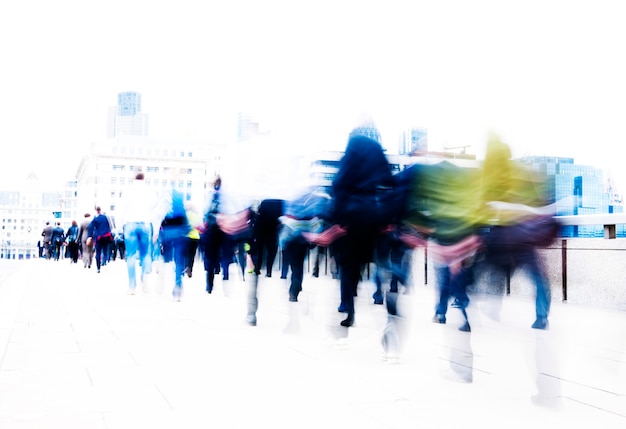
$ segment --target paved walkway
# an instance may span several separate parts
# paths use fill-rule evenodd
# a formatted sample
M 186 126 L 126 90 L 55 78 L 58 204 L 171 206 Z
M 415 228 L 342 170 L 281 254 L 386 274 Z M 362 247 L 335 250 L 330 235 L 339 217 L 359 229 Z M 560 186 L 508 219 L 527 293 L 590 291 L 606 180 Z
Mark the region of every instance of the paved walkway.
M 466 424 L 482 428 L 588 424 L 604 428 L 626 428 L 626 314 L 554 302 L 549 331 L 532 330 L 534 303 L 508 296 L 500 303 L 476 297 L 469 311 L 473 329 L 471 334 L 458 331 L 459 312 L 451 308 L 447 325 L 432 324 L 433 289 L 419 284 L 412 295 L 403 296 L 405 345 L 399 361 L 382 360 L 381 334 L 387 319 L 385 307 L 372 304 L 373 283 L 365 282 L 360 286 L 355 326 L 348 329 L 339 326 L 342 315 L 337 312 L 338 284 L 329 278 L 306 278 L 299 303 L 288 303 L 286 280 L 260 278 L 260 302 L 257 327 L 245 325 L 245 283 L 233 273 L 229 282 L 218 281 L 213 295 L 206 294 L 201 263 L 194 277 L 185 279 L 185 293 L 181 302 L 173 302 L 163 269 L 151 282 L 149 291 L 127 296 L 125 262 L 117 260 L 104 267 L 101 273 L 65 261 L 27 260 L 0 284 L 0 429 L 29 428 L 102 429 L 141 428 L 360 428 L 455 427 Z

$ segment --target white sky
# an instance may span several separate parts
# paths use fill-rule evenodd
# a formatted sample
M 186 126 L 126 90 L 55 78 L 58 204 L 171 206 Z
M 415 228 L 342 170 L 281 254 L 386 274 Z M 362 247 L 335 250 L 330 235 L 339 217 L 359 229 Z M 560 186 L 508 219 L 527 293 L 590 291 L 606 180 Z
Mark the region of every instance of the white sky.
M 108 107 L 116 104 L 119 91 L 139 91 L 143 98 L 143 112 L 150 115 L 150 136 L 235 137 L 235 114 L 241 110 L 253 113 L 265 128 L 293 137 L 294 144 L 318 144 L 322 147 L 343 150 L 346 135 L 362 112 L 368 111 L 379 126 L 385 146 L 395 153 L 399 131 L 412 125 L 428 127 L 430 148 L 471 145 L 469 151 L 482 156 L 488 129 L 496 130 L 512 147 L 514 154 L 573 156 L 578 163 L 611 169 L 616 179 L 626 187 L 623 162 L 626 110 L 626 62 L 624 58 L 626 4 L 622 1 L 531 0 L 369 1 L 322 0 L 136 1 L 33 0 L 0 3 L 0 137 L 3 149 L 15 154 L 0 160 L 0 179 L 5 185 L 12 175 L 24 176 L 34 168 L 43 180 L 71 179 L 89 142 L 105 138 Z

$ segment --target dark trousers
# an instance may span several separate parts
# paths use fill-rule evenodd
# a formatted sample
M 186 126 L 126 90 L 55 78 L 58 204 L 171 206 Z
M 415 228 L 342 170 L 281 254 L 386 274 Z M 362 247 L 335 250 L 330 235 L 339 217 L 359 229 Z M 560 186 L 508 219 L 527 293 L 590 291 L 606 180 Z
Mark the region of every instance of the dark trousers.
M 102 265 L 105 265 L 108 260 L 109 251 L 109 247 L 111 243 L 111 238 L 108 236 L 103 236 L 96 239 L 95 248 L 95 254 L 96 264 L 98 271 Z
M 184 236 L 177 236 L 175 235 L 170 237 L 163 237 L 161 242 L 163 251 L 163 262 L 174 262 L 174 266 L 175 274 L 174 278 L 176 287 L 178 288 L 182 287 L 183 282 L 182 277 L 185 269 L 186 247 L 187 243 Z
M 289 293 L 290 298 L 297 298 L 299 294 L 302 290 L 302 286 L 304 274 L 304 263 L 309 247 L 308 243 L 302 240 L 297 239 L 286 243 L 284 253 L 286 259 L 283 263 L 287 264 L 291 269 L 291 275 Z
M 202 235 L 199 244 L 202 250 L 204 266 L 206 273 L 206 291 L 211 293 L 214 285 L 214 279 L 216 271 L 219 269 L 221 260 L 221 252 L 223 247 L 224 235 L 222 231 L 215 225 L 211 225 Z
M 75 242 L 71 242 L 68 244 L 70 257 L 73 263 L 77 263 L 78 258 L 79 254 L 79 246 L 78 242 L 74 241 Z
M 263 232 L 257 237 L 257 265 L 256 269 L 257 275 L 260 271 L 263 263 L 263 257 L 266 256 L 266 275 L 270 277 L 273 269 L 273 265 L 278 251 L 278 231 L 274 228 Z
M 363 265 L 372 261 L 374 249 L 378 233 L 377 229 L 373 228 L 351 228 L 347 234 L 336 241 L 336 256 L 340 271 L 340 293 L 341 301 L 340 308 L 345 312 L 349 314 L 353 314 L 355 310 L 354 305 L 354 297 L 357 293 L 357 289 L 361 276 L 361 269 Z
M 185 257 L 185 266 L 188 271 L 188 275 L 192 273 L 197 252 L 199 244 L 199 240 L 193 238 L 187 237 L 185 241 L 186 241 L 185 252 L 186 256 Z
M 448 265 L 443 265 L 435 268 L 437 280 L 437 285 L 439 294 L 435 309 L 436 314 L 445 315 L 447 312 L 449 300 L 452 298 L 456 299 L 463 312 L 469 303 L 469 298 L 467 294 L 467 287 L 473 282 L 472 267 L 464 267 L 457 273 L 453 274 Z

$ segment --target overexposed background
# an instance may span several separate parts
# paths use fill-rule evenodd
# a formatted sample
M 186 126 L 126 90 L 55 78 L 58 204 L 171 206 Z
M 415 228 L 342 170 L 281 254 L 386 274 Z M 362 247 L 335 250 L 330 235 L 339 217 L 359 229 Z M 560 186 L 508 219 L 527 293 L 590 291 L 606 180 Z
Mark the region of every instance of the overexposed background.
M 398 133 L 411 126 L 428 127 L 430 149 L 470 145 L 468 151 L 482 157 L 488 130 L 494 130 L 512 146 L 514 155 L 547 155 L 573 157 L 578 162 L 606 169 L 626 188 L 622 158 L 625 137 L 622 125 L 626 116 L 626 61 L 622 60 L 626 28 L 626 5 L 618 0 L 437 1 L 345 0 L 291 1 L 287 0 L 171 1 L 114 0 L 97 2 L 78 0 L 2 2 L 0 8 L 0 137 L 5 155 L 0 161 L 0 179 L 3 183 L 34 170 L 47 182 L 72 178 L 89 143 L 106 137 L 107 108 L 116 104 L 118 92 L 135 91 L 142 93 L 142 112 L 149 115 L 151 137 L 196 137 L 228 142 L 236 138 L 236 114 L 240 111 L 252 113 L 263 129 L 278 133 L 296 146 L 343 150 L 346 135 L 362 112 L 369 112 L 380 129 L 384 144 L 392 154 L 397 150 Z

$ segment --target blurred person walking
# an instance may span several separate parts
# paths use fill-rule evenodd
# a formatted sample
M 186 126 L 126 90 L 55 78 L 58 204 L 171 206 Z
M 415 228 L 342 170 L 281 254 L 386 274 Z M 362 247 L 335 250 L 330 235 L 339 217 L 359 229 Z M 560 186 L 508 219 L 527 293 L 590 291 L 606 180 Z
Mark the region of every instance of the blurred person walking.
M 152 247 L 157 241 L 160 225 L 163 217 L 162 213 L 166 210 L 166 203 L 160 203 L 158 194 L 145 183 L 145 175 L 140 172 L 123 192 L 118 211 L 118 225 L 121 225 L 124 239 L 125 256 L 129 285 L 128 294 L 132 295 L 136 293 L 137 281 L 137 265 L 141 270 L 141 280 L 145 289 L 147 286 L 147 277 L 152 271 L 153 256 Z
M 219 228 L 216 221 L 216 217 L 221 208 L 221 178 L 217 177 L 213 184 L 213 193 L 211 202 L 207 211 L 204 217 L 204 227 L 200 237 L 199 245 L 203 256 L 203 261 L 206 277 L 205 289 L 208 294 L 212 294 L 215 276 L 219 269 L 221 261 L 221 252 L 224 240 L 223 233 Z
M 88 232 L 88 244 L 94 243 L 97 272 L 100 273 L 101 267 L 106 264 L 108 258 L 107 255 L 109 251 L 109 245 L 112 240 L 112 223 L 110 219 L 106 214 L 102 213 L 101 207 L 97 206 L 96 209 L 96 215 L 89 225 Z
M 51 259 L 53 247 L 52 246 L 52 234 L 53 226 L 47 221 L 41 235 L 42 235 L 43 247 L 46 260 L 47 259 Z
M 256 238 L 257 242 L 257 264 L 256 269 L 258 275 L 265 260 L 266 270 L 266 277 L 272 277 L 273 266 L 278 250 L 278 236 L 280 223 L 279 218 L 284 212 L 285 201 L 280 199 L 263 199 L 259 205 L 257 212 Z
M 515 270 L 526 271 L 535 286 L 536 293 L 535 306 L 535 320 L 531 327 L 535 329 L 548 329 L 551 298 L 550 284 L 544 267 L 537 251 L 537 247 L 550 244 L 557 237 L 559 225 L 554 218 L 554 207 L 549 200 L 545 177 L 538 172 L 511 159 L 511 152 L 509 146 L 500 140 L 495 134 L 491 134 L 488 141 L 485 159 L 482 166 L 482 181 L 483 187 L 482 202 L 489 224 L 489 230 L 486 236 L 485 264 L 496 272 L 505 273 L 501 278 L 509 278 Z
M 57 262 L 61 257 L 63 246 L 65 239 L 65 234 L 60 222 L 57 222 L 55 226 L 52 230 L 51 236 L 52 256 Z
M 482 243 L 479 234 L 483 225 L 480 198 L 480 169 L 472 167 L 462 167 L 445 160 L 432 164 L 416 166 L 417 172 L 410 198 L 410 211 L 407 218 L 408 224 L 427 232 L 428 244 L 434 259 L 437 284 L 437 294 L 433 322 L 444 324 L 450 300 L 454 298 L 464 318 L 464 322 L 459 329 L 463 331 L 471 331 L 466 309 L 470 302 L 467 290 L 473 281 L 474 258 Z
M 66 233 L 67 244 L 69 251 L 70 258 L 72 263 L 77 263 L 79 255 L 79 228 L 77 223 L 74 219 L 71 224 Z
M 202 216 L 198 212 L 193 204 L 187 202 L 185 205 L 186 215 L 190 226 L 190 230 L 186 237 L 185 254 L 185 272 L 190 279 L 192 277 L 195 260 L 198 252 L 200 238 L 200 234 L 204 227 Z
M 281 225 L 279 235 L 279 241 L 284 257 L 283 263 L 285 267 L 291 269 L 291 275 L 289 291 L 289 301 L 296 302 L 302 289 L 304 273 L 304 263 L 311 244 L 302 233 L 321 233 L 325 227 L 325 222 L 330 216 L 332 200 L 329 194 L 314 190 L 307 192 L 297 199 L 285 203 L 285 214 L 279 218 Z
M 169 209 L 161 224 L 160 234 L 164 267 L 164 276 L 174 271 L 174 286 L 172 292 L 173 300 L 178 301 L 182 300 L 183 286 L 183 277 L 186 266 L 187 258 L 187 237 L 191 229 L 187 216 L 182 193 L 172 185 L 169 192 L 168 203 Z M 173 267 L 169 266 L 173 263 Z
M 333 212 L 331 216 L 332 226 L 313 239 L 314 244 L 326 246 L 332 243 L 339 268 L 340 286 L 340 305 L 338 310 L 347 314 L 346 318 L 340 322 L 340 326 L 349 327 L 354 324 L 355 316 L 354 299 L 361 276 L 361 267 L 373 261 L 375 245 L 381 232 L 391 222 L 387 199 L 392 196 L 393 180 L 388 161 L 380 142 L 380 135 L 372 120 L 368 119 L 350 133 L 345 153 L 340 162 L 339 170 L 332 184 Z
M 94 252 L 94 248 L 93 243 L 89 242 L 88 244 L 89 230 L 89 226 L 91 222 L 91 213 L 85 213 L 84 218 L 80 225 L 78 234 L 80 246 L 80 251 L 84 265 L 84 268 L 91 268 L 93 260 Z

